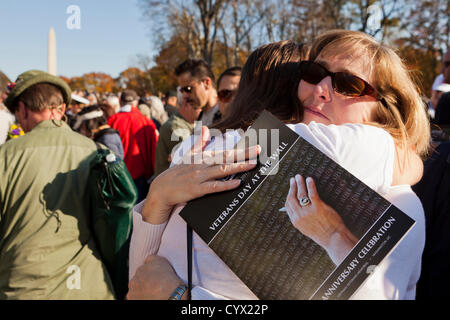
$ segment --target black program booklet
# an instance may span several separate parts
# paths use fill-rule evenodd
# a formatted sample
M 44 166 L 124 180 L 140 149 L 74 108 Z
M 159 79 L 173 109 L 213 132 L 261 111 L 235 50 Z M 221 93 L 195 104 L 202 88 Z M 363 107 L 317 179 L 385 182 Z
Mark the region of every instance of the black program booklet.
M 188 203 L 179 214 L 260 300 L 272 300 L 317 299 L 321 300 L 348 299 L 354 294 L 378 264 L 389 254 L 416 222 L 305 140 L 269 113 L 263 112 L 237 145 L 256 140 L 263 147 L 256 168 L 251 171 L 237 175 L 242 181 L 240 187 L 234 190 L 205 196 Z M 296 229 L 292 224 L 286 212 L 280 211 L 284 206 L 289 189 L 289 179 L 297 174 L 314 178 L 320 198 L 339 213 L 346 226 L 359 240 L 340 265 L 336 266 L 322 247 Z M 270 133 L 278 131 L 278 136 Z

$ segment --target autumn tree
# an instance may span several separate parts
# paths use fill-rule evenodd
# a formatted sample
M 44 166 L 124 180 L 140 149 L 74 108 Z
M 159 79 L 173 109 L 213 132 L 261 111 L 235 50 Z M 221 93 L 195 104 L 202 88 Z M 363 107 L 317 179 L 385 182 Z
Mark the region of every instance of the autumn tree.
M 130 89 L 135 91 L 140 96 L 144 96 L 147 94 L 153 94 L 154 89 L 152 80 L 150 72 L 146 72 L 136 67 L 131 67 L 121 72 L 117 80 L 118 85 L 122 89 Z
M 167 54 L 167 49 L 176 47 L 188 57 L 206 59 L 219 73 L 226 67 L 244 62 L 249 53 L 260 45 L 270 42 L 289 39 L 298 42 L 312 42 L 320 34 L 331 29 L 344 29 L 361 31 L 373 36 L 378 40 L 396 47 L 412 68 L 417 68 L 425 77 L 423 82 L 425 90 L 430 86 L 428 77 L 433 78 L 440 65 L 440 55 L 450 43 L 449 0 L 250 0 L 194 1 L 168 0 L 164 1 L 140 0 L 141 9 L 150 22 L 153 33 L 157 35 L 156 45 Z M 158 70 L 160 77 L 166 70 L 163 64 L 157 62 L 154 71 Z
M 153 65 L 153 60 L 149 55 L 143 54 L 138 54 L 134 57 L 131 68 L 135 67 L 142 71 L 140 75 L 141 76 L 143 76 L 143 79 L 138 79 L 139 81 L 143 81 L 143 87 L 144 85 L 146 91 L 150 94 L 154 93 L 154 88 L 153 77 L 151 73 L 151 69 Z
M 61 78 L 66 81 L 72 90 L 78 90 L 99 93 L 97 94 L 113 93 L 118 91 L 115 80 L 109 75 L 104 73 L 96 72 L 91 72 L 93 73 L 88 73 L 81 76 L 76 76 L 71 78 L 63 77 Z
M 169 90 L 174 90 L 177 86 L 177 80 L 174 71 L 177 66 L 189 57 L 187 49 L 182 40 L 177 36 L 173 36 L 161 49 L 158 55 L 154 59 L 156 65 L 151 68 L 150 72 L 154 81 L 155 89 L 163 93 Z
M 162 48 L 159 53 L 154 59 L 154 65 L 150 70 L 154 85 L 155 92 L 161 92 L 163 93 L 169 90 L 174 90 L 178 85 L 176 77 L 174 73 L 175 68 L 189 57 L 186 47 L 184 45 L 177 36 L 173 36 Z M 213 59 L 214 63 L 211 65 L 213 73 L 218 77 L 225 69 L 229 67 L 224 54 L 224 50 L 228 50 L 229 55 L 233 54 L 232 50 L 224 45 L 222 42 L 217 42 L 215 48 L 213 55 Z M 239 51 L 237 65 L 243 66 L 250 52 L 244 50 Z
M 440 73 L 441 67 L 442 56 L 450 45 L 450 0 L 409 0 L 404 12 L 405 17 L 401 25 L 404 36 L 398 38 L 396 44 L 399 49 L 400 53 L 408 62 L 412 66 L 416 69 L 421 79 L 420 82 L 425 94 L 429 96 L 432 84 L 436 75 Z
M 258 26 L 268 12 L 268 8 L 263 0 L 251 1 L 245 1 L 231 0 L 226 3 L 223 13 L 223 16 L 220 20 L 220 28 L 221 36 L 218 41 L 222 42 L 220 52 L 224 52 L 226 67 L 230 67 L 236 65 L 242 65 L 242 51 L 248 52 L 252 50 L 252 37 L 254 28 Z
M 410 0 L 405 12 L 405 18 L 402 22 L 402 29 L 408 34 L 403 39 L 408 43 L 416 47 L 431 49 L 441 50 L 441 51 L 450 46 L 450 0 Z
M 181 0 L 175 1 L 169 1 L 141 0 L 140 5 L 144 15 L 154 20 L 151 22 L 153 26 L 157 23 L 161 25 L 161 17 L 165 17 L 167 20 L 163 22 L 162 26 L 166 26 L 170 29 L 170 33 L 178 35 L 185 44 L 190 57 L 201 57 L 211 64 L 218 30 L 222 13 L 226 0 L 201 0 L 185 1 Z M 167 29 L 163 32 L 168 33 Z M 159 17 L 159 19 L 153 19 Z
M 102 94 L 116 91 L 116 84 L 114 80 L 110 75 L 104 73 L 100 73 L 92 72 L 94 73 L 89 73 L 83 76 L 85 83 L 85 85 L 88 91 L 93 91 L 99 94 Z
M 438 57 L 435 51 L 431 50 L 427 50 L 409 45 L 402 39 L 397 39 L 395 43 L 398 53 L 404 60 L 417 85 L 420 90 L 422 95 L 430 97 L 431 95 L 431 86 L 436 76 L 440 71 L 437 62 Z

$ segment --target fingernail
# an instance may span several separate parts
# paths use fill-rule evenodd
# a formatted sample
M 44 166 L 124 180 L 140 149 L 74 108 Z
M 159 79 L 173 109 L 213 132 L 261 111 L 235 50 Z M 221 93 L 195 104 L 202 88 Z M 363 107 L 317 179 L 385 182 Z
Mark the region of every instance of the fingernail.
M 306 183 L 309 185 L 313 183 L 313 179 L 310 177 L 309 176 L 306 180 Z
M 293 178 L 290 179 L 290 184 L 293 185 L 294 185 L 295 181 L 295 179 Z

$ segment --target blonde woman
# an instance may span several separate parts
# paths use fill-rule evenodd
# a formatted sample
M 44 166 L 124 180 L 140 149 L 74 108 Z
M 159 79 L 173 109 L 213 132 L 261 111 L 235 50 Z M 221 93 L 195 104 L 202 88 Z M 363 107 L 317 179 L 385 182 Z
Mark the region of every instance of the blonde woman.
M 365 287 L 381 287 L 375 282 L 384 282 L 382 287 L 386 297 L 414 298 L 415 287 L 420 271 L 420 259 L 424 244 L 424 225 L 423 208 L 409 186 L 419 180 L 421 173 L 420 163 L 416 164 L 418 170 L 406 170 L 414 160 L 415 154 L 423 156 L 428 152 L 430 137 L 429 125 L 423 104 L 416 88 L 404 64 L 393 50 L 376 42 L 373 38 L 363 33 L 350 31 L 337 30 L 325 33 L 316 40 L 311 50 L 309 61 L 302 63 L 300 70 L 302 78 L 298 88 L 298 96 L 305 109 L 303 123 L 309 124 L 313 122 L 325 124 L 364 123 L 383 128 L 391 135 L 398 150 L 407 151 L 401 156 L 397 156 L 394 166 L 394 172 L 401 173 L 392 182 L 392 186 L 383 195 L 417 221 L 413 231 L 402 241 L 397 249 L 379 266 L 378 277 L 370 277 Z M 316 189 L 313 179 L 299 176 L 291 178 L 291 187 L 286 202 L 286 207 L 292 222 L 297 229 L 324 247 L 336 264 L 340 263 L 357 241 L 334 210 L 321 201 Z M 357 294 L 359 298 L 370 297 L 369 293 L 364 291 Z M 300 205 L 300 199 L 305 198 L 311 201 L 305 206 Z M 354 149 L 350 151 L 358 155 L 358 149 Z M 379 172 L 381 176 L 388 172 Z

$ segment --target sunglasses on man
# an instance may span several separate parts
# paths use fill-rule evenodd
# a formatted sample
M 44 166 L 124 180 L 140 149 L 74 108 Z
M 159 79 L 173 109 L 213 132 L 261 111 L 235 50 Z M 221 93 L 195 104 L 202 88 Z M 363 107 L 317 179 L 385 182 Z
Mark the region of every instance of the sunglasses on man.
M 334 91 L 343 95 L 353 97 L 370 96 L 380 100 L 374 88 L 364 80 L 348 72 L 332 72 L 330 71 L 320 64 L 312 61 L 302 61 L 300 64 L 301 79 L 311 84 L 316 85 L 322 81 L 325 77 L 330 76 L 332 81 L 332 86 Z
M 188 85 L 183 87 L 182 87 L 179 89 L 181 93 L 183 93 L 190 94 L 193 90 L 194 86 L 192 85 Z M 193 82 L 198 82 L 200 83 L 205 79 L 199 79 L 201 80 L 196 80 Z
M 190 94 L 192 91 L 193 87 L 189 85 L 187 86 L 182 87 L 179 89 L 181 93 L 183 93 Z
M 224 89 L 218 92 L 218 99 L 223 103 L 229 103 L 232 99 L 234 96 L 236 92 L 236 90 L 232 90 Z

